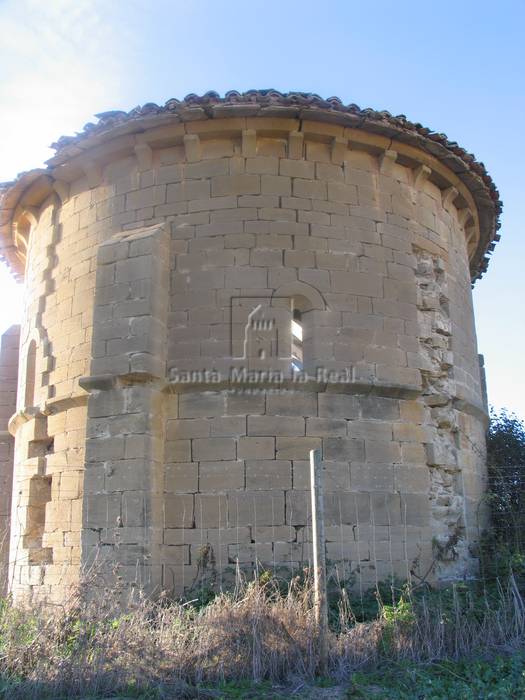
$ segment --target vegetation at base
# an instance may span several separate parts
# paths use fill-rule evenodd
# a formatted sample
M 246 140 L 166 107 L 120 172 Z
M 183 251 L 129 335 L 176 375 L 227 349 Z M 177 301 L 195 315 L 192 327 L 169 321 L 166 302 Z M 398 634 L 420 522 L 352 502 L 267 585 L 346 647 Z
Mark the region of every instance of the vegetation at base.
M 362 599 L 341 588 L 339 599 L 333 593 L 328 666 L 324 676 L 319 678 L 319 648 L 313 608 L 313 591 L 309 576 L 295 577 L 286 585 L 265 572 L 253 581 L 239 580 L 235 591 L 214 596 L 205 606 L 201 601 L 189 602 L 134 600 L 124 614 L 118 612 L 119 598 L 111 590 L 92 603 L 74 594 L 66 607 L 19 609 L 4 601 L 0 607 L 0 699 L 5 700 L 50 700 L 117 697 L 162 700 L 169 698 L 289 698 L 292 689 L 299 698 L 349 698 L 358 697 L 439 699 L 444 698 L 513 697 L 523 691 L 525 600 L 512 573 L 491 585 L 461 583 L 444 590 L 416 589 L 400 582 L 383 582 L 375 591 L 376 615 L 370 597 L 369 620 L 359 621 L 365 607 Z M 497 656 L 496 672 L 491 672 Z
M 510 656 L 499 656 L 487 659 L 463 660 L 459 662 L 445 661 L 429 664 L 392 666 L 383 669 L 379 672 L 361 672 L 354 674 L 347 694 L 347 698 L 374 698 L 378 700 L 465 700 L 479 700 L 483 699 L 498 700 L 521 700 L 525 695 L 525 657 L 521 652 Z
M 420 579 L 417 584 L 390 579 L 356 595 L 355 581 L 332 577 L 329 601 L 330 620 L 328 668 L 321 673 L 311 577 L 307 570 L 289 579 L 261 569 L 250 582 L 238 573 L 235 587 L 229 592 L 219 592 L 213 577 L 199 582 L 185 601 L 150 601 L 135 590 L 122 613 L 124 588 L 105 589 L 91 602 L 74 590 L 66 604 L 59 606 L 14 607 L 9 600 L 0 600 L 0 700 L 60 700 L 118 698 L 161 700 L 172 698 L 275 698 L 331 699 L 374 698 L 381 700 L 499 700 L 525 697 L 525 430 L 523 423 L 505 412 L 493 414 L 489 434 L 489 491 L 482 507 L 491 512 L 492 528 L 483 536 L 479 552 L 482 574 L 479 580 L 459 582 L 447 588 L 434 590 Z

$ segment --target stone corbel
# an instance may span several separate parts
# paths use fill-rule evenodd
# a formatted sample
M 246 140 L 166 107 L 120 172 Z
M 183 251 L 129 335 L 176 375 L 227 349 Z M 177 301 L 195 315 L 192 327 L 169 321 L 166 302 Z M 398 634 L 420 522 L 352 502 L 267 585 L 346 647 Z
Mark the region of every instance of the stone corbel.
M 302 132 L 294 131 L 289 132 L 288 147 L 288 157 L 291 159 L 302 159 L 303 155 L 304 134 Z
M 185 150 L 186 158 L 188 162 L 195 162 L 201 160 L 201 146 L 200 137 L 196 134 L 187 134 L 183 136 L 183 141 Z
M 379 157 L 379 169 L 381 174 L 386 175 L 392 175 L 394 165 L 397 159 L 398 154 L 395 150 L 386 149 Z
M 88 161 L 84 164 L 83 168 L 88 181 L 88 185 L 90 189 L 92 189 L 100 185 L 102 181 L 102 170 L 101 166 L 93 161 Z
M 26 239 L 26 235 L 19 230 L 17 223 L 13 223 L 13 238 L 18 255 L 25 265 L 25 261 L 27 253 L 28 240 Z
M 479 240 L 478 232 L 476 227 L 473 225 L 466 228 L 465 231 L 466 238 L 467 248 L 469 255 L 473 253 L 476 250 Z
M 348 140 L 340 137 L 335 137 L 332 139 L 331 150 L 331 162 L 335 164 L 341 165 L 343 164 L 348 146 Z
M 256 157 L 256 132 L 254 129 L 242 130 L 242 156 L 246 158 L 247 157 Z
M 153 158 L 153 153 L 151 148 L 148 144 L 144 143 L 139 143 L 134 146 L 134 151 L 137 159 L 139 170 L 142 171 L 150 170 L 152 168 Z
M 461 227 L 466 228 L 468 222 L 472 220 L 473 222 L 473 214 L 469 206 L 458 210 L 458 221 Z
M 428 166 L 422 164 L 418 167 L 413 169 L 414 185 L 417 189 L 421 189 L 430 176 L 432 171 Z
M 35 227 L 38 224 L 39 212 L 38 208 L 30 206 L 25 206 L 22 211 L 22 216 L 27 219 L 29 223 L 31 228 Z
M 60 199 L 63 205 L 69 198 L 70 186 L 67 182 L 60 180 L 54 180 L 52 185 L 54 190 L 57 194 Z
M 459 193 L 457 189 L 453 186 L 451 186 L 442 191 L 442 205 L 445 210 L 448 210 L 454 201 L 457 197 Z

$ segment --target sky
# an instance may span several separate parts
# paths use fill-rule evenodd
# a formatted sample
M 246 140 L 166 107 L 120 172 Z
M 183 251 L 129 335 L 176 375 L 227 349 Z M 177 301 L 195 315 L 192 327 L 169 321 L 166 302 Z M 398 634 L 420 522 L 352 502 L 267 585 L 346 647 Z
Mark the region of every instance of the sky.
M 485 356 L 490 404 L 525 416 L 523 349 L 525 345 L 525 239 L 523 232 L 525 129 L 525 3 L 514 1 L 405 2 L 338 0 L 291 2 L 287 0 L 125 0 L 0 0 L 0 181 L 13 179 L 19 173 L 42 165 L 53 153 L 48 146 L 62 134 L 73 134 L 100 112 L 182 97 L 189 93 L 269 88 L 314 92 L 326 98 L 337 94 L 343 101 L 400 114 L 450 136 L 485 163 L 503 198 L 502 236 L 485 277 L 474 288 L 479 351 Z M 0 263 L 0 332 L 20 318 L 23 292 Z

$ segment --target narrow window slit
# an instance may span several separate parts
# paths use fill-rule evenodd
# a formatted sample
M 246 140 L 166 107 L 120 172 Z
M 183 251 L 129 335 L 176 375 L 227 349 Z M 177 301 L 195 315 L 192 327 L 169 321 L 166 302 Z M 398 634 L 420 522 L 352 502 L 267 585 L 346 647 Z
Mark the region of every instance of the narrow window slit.
M 304 358 L 303 355 L 303 334 L 302 315 L 300 310 L 294 307 L 293 316 L 291 323 L 292 347 L 292 359 L 291 363 L 293 371 L 302 371 Z

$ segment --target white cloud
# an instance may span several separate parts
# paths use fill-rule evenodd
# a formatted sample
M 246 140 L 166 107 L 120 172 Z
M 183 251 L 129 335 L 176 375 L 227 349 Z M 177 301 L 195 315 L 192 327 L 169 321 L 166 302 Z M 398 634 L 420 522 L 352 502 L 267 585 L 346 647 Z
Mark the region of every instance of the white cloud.
M 0 116 L 0 180 L 13 178 L 18 172 L 36 167 L 53 153 L 46 147 L 61 135 L 81 129 L 85 122 L 92 119 L 92 113 L 108 109 L 122 100 L 122 64 L 117 57 L 122 45 L 122 36 L 115 32 L 115 24 L 111 19 L 111 6 L 97 0 L 55 0 L 45 3 L 34 0 L 9 1 L 0 5 L 0 23 L 2 80 L 0 84 L 0 102 L 3 106 Z
M 81 129 L 86 121 L 93 119 L 93 113 L 118 106 L 122 99 L 122 65 L 117 54 L 123 45 L 123 33 L 116 34 L 111 16 L 113 5 L 96 0 L 53 0 L 43 3 L 39 0 L 8 0 L 0 3 L 0 64 L 2 71 L 0 88 L 0 181 L 13 179 L 19 172 L 41 166 L 54 152 L 47 147 L 62 134 L 70 134 Z M 0 263 L 0 294 L 3 301 L 0 305 L 0 332 L 20 320 L 22 305 L 22 287 L 16 284 L 5 266 Z

